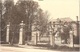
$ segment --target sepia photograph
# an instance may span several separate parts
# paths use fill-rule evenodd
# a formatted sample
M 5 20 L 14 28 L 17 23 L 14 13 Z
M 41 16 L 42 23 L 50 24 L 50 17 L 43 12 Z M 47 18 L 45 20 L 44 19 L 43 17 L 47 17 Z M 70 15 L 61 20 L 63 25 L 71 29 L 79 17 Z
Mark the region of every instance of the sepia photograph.
M 80 10 L 79 12 L 80 8 L 80 0 L 0 0 L 0 52 L 80 52 Z

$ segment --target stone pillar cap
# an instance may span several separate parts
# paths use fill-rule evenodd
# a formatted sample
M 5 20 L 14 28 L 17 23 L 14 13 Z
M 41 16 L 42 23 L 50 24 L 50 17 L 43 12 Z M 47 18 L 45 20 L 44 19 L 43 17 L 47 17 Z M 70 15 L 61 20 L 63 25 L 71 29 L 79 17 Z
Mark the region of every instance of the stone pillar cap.
M 20 24 L 21 25 L 25 25 L 22 20 Z
M 9 26 L 10 26 L 10 22 L 6 25 Z
M 20 22 L 23 23 L 23 21 Z

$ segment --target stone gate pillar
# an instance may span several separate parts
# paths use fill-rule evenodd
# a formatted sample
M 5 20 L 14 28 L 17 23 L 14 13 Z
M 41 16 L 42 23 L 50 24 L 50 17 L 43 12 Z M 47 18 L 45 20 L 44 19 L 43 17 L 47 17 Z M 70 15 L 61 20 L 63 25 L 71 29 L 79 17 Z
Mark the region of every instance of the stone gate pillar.
M 22 46 L 24 39 L 23 40 L 24 36 L 23 38 L 24 33 L 24 28 L 23 30 L 25 23 L 24 25 L 23 21 L 21 21 L 20 26 L 19 38 L 19 44 L 21 44 Z
M 10 24 L 11 23 L 7 24 L 7 28 L 6 35 L 6 42 L 9 42 L 9 38 L 10 28 Z
M 32 32 L 32 43 L 33 45 L 37 45 L 37 32 Z
M 50 46 L 53 46 L 54 48 L 55 42 L 55 36 L 53 34 L 53 27 L 51 21 L 49 24 L 49 28 L 48 26 L 49 30 L 48 28 L 50 39 Z
M 37 29 L 38 27 L 38 25 L 36 25 L 36 21 L 33 25 L 32 23 L 32 43 L 33 45 L 37 45 L 38 38 L 39 32 Z
M 50 45 L 54 47 L 55 43 L 55 36 L 52 35 L 54 34 L 50 34 Z
M 74 47 L 73 38 L 74 32 L 72 31 L 70 31 L 70 45 L 68 46 L 73 47 Z

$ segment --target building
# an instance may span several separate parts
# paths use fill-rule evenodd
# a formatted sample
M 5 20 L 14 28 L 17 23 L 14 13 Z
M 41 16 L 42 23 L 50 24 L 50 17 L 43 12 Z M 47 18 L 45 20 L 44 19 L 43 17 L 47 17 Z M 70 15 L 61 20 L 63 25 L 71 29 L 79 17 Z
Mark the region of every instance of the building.
M 60 24 L 61 23 L 63 26 L 66 21 L 68 24 L 70 24 L 71 28 L 73 29 L 74 32 L 74 35 L 73 35 L 74 36 L 74 43 L 79 43 L 79 35 L 80 35 L 79 29 L 80 30 L 80 27 L 79 26 L 80 26 L 80 22 L 79 23 L 77 21 L 74 21 L 71 18 L 68 17 L 68 18 L 60 18 L 60 19 L 58 18 L 58 19 L 55 19 L 52 22 L 55 22 L 56 24 L 55 26 L 58 26 L 57 24 L 59 23 Z M 60 26 L 60 25 L 59 26 Z

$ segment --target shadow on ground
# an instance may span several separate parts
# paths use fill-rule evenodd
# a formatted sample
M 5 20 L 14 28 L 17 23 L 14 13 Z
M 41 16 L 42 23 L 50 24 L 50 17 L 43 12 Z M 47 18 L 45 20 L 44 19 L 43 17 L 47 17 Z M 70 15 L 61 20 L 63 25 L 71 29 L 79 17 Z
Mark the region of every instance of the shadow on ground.
M 35 49 L 42 49 L 51 50 L 64 51 L 79 51 L 79 47 L 73 47 L 75 48 L 66 46 L 61 46 L 55 45 L 54 47 L 49 45 L 36 45 L 36 47 L 40 47 Z
M 1 46 L 4 46 L 12 47 L 21 48 L 26 48 L 31 49 L 27 47 L 32 47 L 34 49 L 40 49 L 45 50 L 49 50 L 62 51 L 79 51 L 79 47 L 75 47 L 73 48 L 66 46 L 60 46 L 56 45 L 53 47 L 49 45 L 21 45 L 23 46 L 15 45 L 5 45 L 5 44 Z

